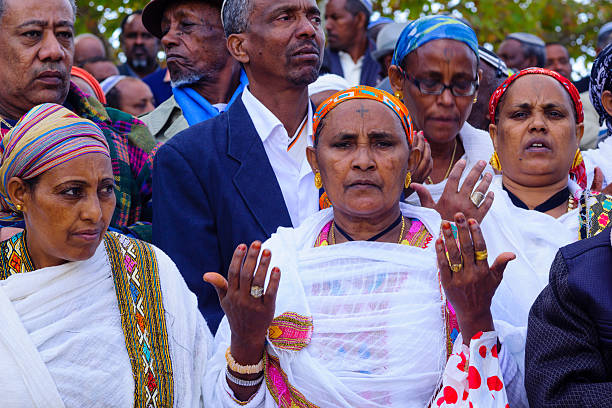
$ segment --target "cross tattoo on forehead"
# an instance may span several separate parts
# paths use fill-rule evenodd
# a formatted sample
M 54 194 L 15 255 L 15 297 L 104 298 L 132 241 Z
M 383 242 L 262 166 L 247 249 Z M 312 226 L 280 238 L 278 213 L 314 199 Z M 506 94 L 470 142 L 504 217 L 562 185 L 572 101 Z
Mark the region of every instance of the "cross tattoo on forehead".
M 369 112 L 369 110 L 364 108 L 362 104 L 361 107 L 355 112 L 358 112 L 363 119 L 365 113 L 368 112 Z

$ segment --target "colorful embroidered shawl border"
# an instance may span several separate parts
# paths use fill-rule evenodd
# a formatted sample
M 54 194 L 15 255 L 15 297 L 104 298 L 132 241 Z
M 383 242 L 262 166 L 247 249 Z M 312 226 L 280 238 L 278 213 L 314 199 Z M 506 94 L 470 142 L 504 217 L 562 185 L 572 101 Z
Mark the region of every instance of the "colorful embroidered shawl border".
M 134 407 L 173 407 L 173 377 L 162 298 L 157 261 L 154 251 L 148 244 L 116 233 L 106 233 L 105 244 L 112 268 L 127 350 L 131 361 L 135 385 Z
M 275 347 L 295 351 L 300 351 L 310 343 L 313 331 L 313 324 L 312 317 L 302 316 L 296 313 L 290 312 L 286 312 L 273 319 L 272 323 L 268 331 L 268 339 Z
M 285 373 L 282 369 L 279 361 L 276 357 L 271 355 L 266 351 L 264 354 L 264 368 L 266 384 L 270 393 L 273 397 L 279 408 L 319 408 L 318 406 L 311 403 L 294 387 L 290 384 Z
M 13 274 L 30 272 L 34 270 L 34 267 L 27 250 L 25 239 L 25 233 L 21 232 L 6 240 L 0 243 L 0 249 L 1 253 L 0 260 L 0 280 L 6 279 Z
M 400 244 L 405 245 L 426 249 L 433 239 L 433 237 L 422 222 L 417 219 L 408 219 L 411 221 L 411 225 Z M 331 221 L 325 225 L 319 234 L 314 244 L 314 247 L 326 246 L 329 245 L 329 235 L 331 227 L 333 221 Z
M 612 209 L 612 196 L 607 195 L 595 192 L 585 191 L 580 198 L 580 240 L 592 237 L 604 230 L 609 225 Z M 595 201 L 591 204 L 591 198 Z
M 173 380 L 163 305 L 156 257 L 152 248 L 145 243 L 114 233 L 106 233 L 105 243 L 112 270 L 126 345 L 132 368 L 135 384 L 134 407 L 173 407 Z M 0 243 L 0 281 L 14 274 L 33 271 L 34 267 L 27 250 L 24 231 Z

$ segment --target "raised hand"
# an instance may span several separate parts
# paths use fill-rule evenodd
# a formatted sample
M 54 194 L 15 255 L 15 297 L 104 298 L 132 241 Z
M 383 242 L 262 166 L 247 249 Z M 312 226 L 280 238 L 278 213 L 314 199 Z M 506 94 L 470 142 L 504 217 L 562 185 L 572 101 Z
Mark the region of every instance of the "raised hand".
M 413 183 L 412 187 L 417 193 L 423 207 L 432 208 L 439 212 L 443 219 L 448 220 L 452 220 L 454 215 L 458 212 L 463 213 L 466 217 L 475 219 L 477 222 L 481 222 L 492 205 L 495 193 L 491 192 L 486 193 L 492 180 L 492 175 L 486 172 L 479 183 L 480 177 L 486 167 L 486 162 L 482 161 L 477 162 L 467 175 L 460 189 L 458 186 L 467 162 L 463 159 L 457 162 L 450 173 L 443 192 L 437 203 L 433 201 L 430 193 L 424 185 Z
M 494 330 L 493 319 L 490 311 L 491 301 L 496 290 L 502 280 L 504 271 L 508 263 L 516 257 L 513 253 L 506 252 L 499 255 L 493 264 L 489 267 L 487 256 L 486 244 L 477 221 L 473 219 L 466 220 L 465 214 L 457 213 L 454 218 L 457 228 L 458 239 L 460 246 L 460 250 L 455 240 L 450 223 L 446 221 L 442 221 L 442 235 L 436 242 L 436 250 L 442 285 L 449 301 L 456 312 L 459 325 L 465 344 L 469 346 L 469 341 L 476 333 Z
M 263 293 L 265 281 L 271 258 L 271 252 L 267 249 L 263 251 L 258 267 L 257 262 L 261 248 L 261 242 L 254 241 L 248 251 L 246 245 L 242 244 L 237 247 L 234 253 L 229 267 L 227 280 L 217 273 L 208 273 L 204 274 L 204 280 L 212 284 L 217 291 L 221 305 L 227 317 L 231 330 L 231 346 L 230 351 L 235 360 L 242 365 L 257 364 L 262 357 L 265 344 L 267 331 L 274 316 L 276 296 L 280 279 L 280 271 L 277 267 L 272 269 L 267 290 Z

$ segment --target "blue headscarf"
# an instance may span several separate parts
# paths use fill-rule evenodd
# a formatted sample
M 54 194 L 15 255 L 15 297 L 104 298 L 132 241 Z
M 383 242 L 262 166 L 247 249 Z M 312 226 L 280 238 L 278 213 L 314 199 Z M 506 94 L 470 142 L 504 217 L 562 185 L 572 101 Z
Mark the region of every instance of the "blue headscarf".
M 440 39 L 450 39 L 462 42 L 469 46 L 478 59 L 479 54 L 478 49 L 478 41 L 475 32 L 467 25 L 454 17 L 437 15 L 425 16 L 411 22 L 402 32 L 396 44 L 392 62 L 393 65 L 400 65 L 406 55 L 430 41 Z

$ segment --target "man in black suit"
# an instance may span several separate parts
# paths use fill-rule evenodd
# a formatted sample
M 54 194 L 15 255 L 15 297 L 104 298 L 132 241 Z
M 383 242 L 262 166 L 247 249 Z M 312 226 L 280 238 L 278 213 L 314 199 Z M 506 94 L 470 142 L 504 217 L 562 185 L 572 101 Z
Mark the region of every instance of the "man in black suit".
M 328 0 L 325 9 L 325 26 L 327 33 L 328 47 L 325 51 L 325 57 L 322 68 L 321 73 L 332 73 L 344 77 L 351 86 L 361 85 L 376 86 L 380 78 L 380 65 L 373 57 L 371 53 L 375 49 L 375 45 L 368 39 L 367 28 L 372 10 L 372 4 L 370 0 Z
M 267 239 L 280 226 L 298 226 L 303 219 L 318 210 L 318 191 L 314 185 L 314 177 L 305 158 L 305 147 L 312 144 L 312 122 L 313 108 L 309 100 L 307 86 L 317 78 L 323 55 L 324 38 L 319 11 L 315 0 L 226 0 L 221 12 L 228 50 L 243 66 L 249 81 L 249 86 L 227 111 L 216 117 L 186 129 L 162 146 L 156 155 L 154 173 L 154 242 L 174 260 L 190 288 L 198 296 L 199 306 L 211 329 L 215 331 L 223 315 L 214 288 L 202 280 L 203 273 L 213 271 L 226 275 L 233 252 L 238 244 Z
M 611 227 L 592 238 L 577 242 L 561 249 L 552 265 L 549 284 L 540 295 L 532 307 L 529 318 L 526 352 L 526 374 L 525 383 L 531 407 L 612 407 L 612 266 Z

